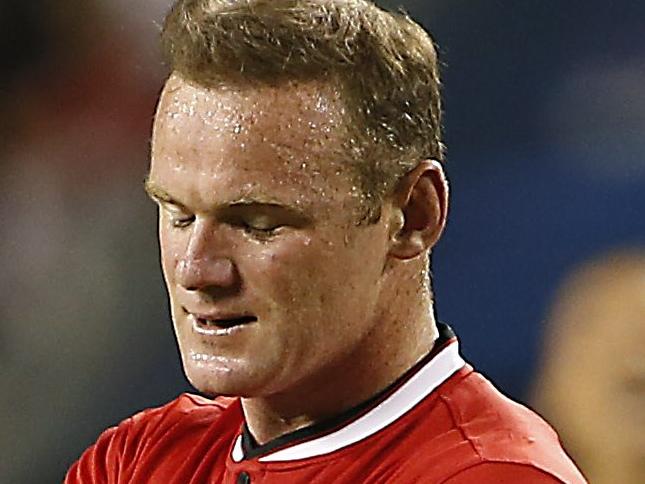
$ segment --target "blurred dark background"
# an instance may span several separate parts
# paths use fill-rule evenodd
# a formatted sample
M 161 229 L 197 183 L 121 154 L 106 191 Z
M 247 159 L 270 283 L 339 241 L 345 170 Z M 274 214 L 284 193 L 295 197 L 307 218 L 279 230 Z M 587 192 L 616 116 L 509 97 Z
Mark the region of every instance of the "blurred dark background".
M 159 26 L 171 0 L 41 0 L 37 2 L 0 1 L 0 47 L 2 54 L 0 85 L 0 212 L 3 234 L 0 241 L 2 298 L 0 321 L 0 479 L 4 483 L 60 482 L 66 469 L 103 429 L 146 407 L 159 405 L 190 389 L 181 372 L 158 262 L 155 210 L 141 189 L 148 162 L 149 136 L 155 102 L 166 74 L 156 44 Z M 526 402 L 534 377 L 544 331 L 544 320 L 558 284 L 574 266 L 610 248 L 645 245 L 645 3 L 636 1 L 476 0 L 380 2 L 390 8 L 402 6 L 431 31 L 439 45 L 443 66 L 446 138 L 452 202 L 449 226 L 434 256 L 434 282 L 439 316 L 459 332 L 464 356 L 513 397 Z

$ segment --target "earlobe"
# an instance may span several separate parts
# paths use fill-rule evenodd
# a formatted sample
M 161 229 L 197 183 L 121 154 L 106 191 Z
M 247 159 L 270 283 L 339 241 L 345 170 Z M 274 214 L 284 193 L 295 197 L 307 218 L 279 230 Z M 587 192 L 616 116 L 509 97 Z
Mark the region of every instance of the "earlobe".
M 394 257 L 401 259 L 410 259 L 420 255 L 434 246 L 439 239 L 446 224 L 448 199 L 448 187 L 446 178 L 441 164 L 433 160 L 424 160 L 400 180 L 395 197 L 394 217 L 391 223 L 392 231 L 390 254 Z

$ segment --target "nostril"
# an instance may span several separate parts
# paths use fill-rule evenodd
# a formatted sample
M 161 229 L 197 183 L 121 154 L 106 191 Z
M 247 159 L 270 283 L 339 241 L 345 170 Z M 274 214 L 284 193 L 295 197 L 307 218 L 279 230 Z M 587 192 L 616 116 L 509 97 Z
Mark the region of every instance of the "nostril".
M 235 283 L 235 276 L 236 272 L 233 264 L 229 259 L 223 258 L 212 258 L 197 258 L 180 261 L 177 267 L 178 282 L 188 290 L 198 290 L 204 287 L 211 286 L 227 286 Z
M 186 291 L 203 291 L 209 288 L 213 289 L 218 288 L 232 288 L 239 284 L 239 274 L 236 267 L 230 259 L 226 258 L 210 258 L 186 258 L 178 262 L 177 267 L 177 281 Z

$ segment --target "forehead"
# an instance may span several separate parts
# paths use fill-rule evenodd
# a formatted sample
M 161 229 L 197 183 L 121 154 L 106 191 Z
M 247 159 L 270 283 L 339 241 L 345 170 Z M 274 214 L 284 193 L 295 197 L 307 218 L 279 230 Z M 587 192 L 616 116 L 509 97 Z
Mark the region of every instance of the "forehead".
M 151 177 L 161 184 L 170 183 L 178 189 L 198 189 L 213 190 L 251 188 L 253 184 L 269 190 L 281 187 L 283 192 L 290 186 L 294 194 L 324 190 L 335 183 L 336 177 L 347 181 L 348 171 L 344 162 L 345 154 L 343 147 L 347 135 L 344 120 L 345 111 L 339 92 L 332 85 L 320 82 L 293 83 L 276 87 L 249 87 L 238 89 L 230 87 L 207 88 L 190 82 L 175 74 L 167 81 L 158 106 L 153 135 Z M 223 181 L 218 187 L 208 185 L 216 180 Z M 187 182 L 193 183 L 191 187 L 185 186 Z

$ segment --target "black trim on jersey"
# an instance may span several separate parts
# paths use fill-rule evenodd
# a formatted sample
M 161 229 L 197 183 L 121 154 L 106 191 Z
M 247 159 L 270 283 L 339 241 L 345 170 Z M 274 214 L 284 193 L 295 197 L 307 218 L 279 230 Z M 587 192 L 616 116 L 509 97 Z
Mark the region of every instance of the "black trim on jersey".
M 384 400 L 428 362 L 452 340 L 456 337 L 451 327 L 444 323 L 438 322 L 437 326 L 439 333 L 431 351 L 391 384 L 367 400 L 345 411 L 334 417 L 288 433 L 271 440 L 260 446 L 250 432 L 245 421 L 242 428 L 242 450 L 244 455 L 243 460 L 249 460 L 271 452 L 278 448 L 286 447 L 297 442 L 298 443 L 333 432 L 371 409 Z

